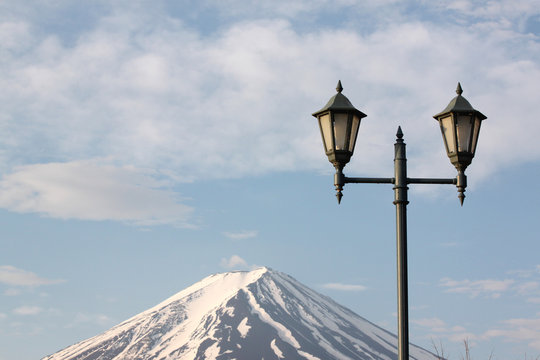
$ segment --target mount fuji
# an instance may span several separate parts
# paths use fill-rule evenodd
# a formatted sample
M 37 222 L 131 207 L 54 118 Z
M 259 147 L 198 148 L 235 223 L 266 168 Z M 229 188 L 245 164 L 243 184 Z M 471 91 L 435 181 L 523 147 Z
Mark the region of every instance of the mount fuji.
M 377 326 L 330 299 L 305 286 L 286 274 L 264 267 L 248 272 L 231 272 L 212 275 L 196 283 L 157 305 L 119 324 L 101 334 L 68 347 L 42 360 L 187 360 L 260 360 L 281 359 L 294 360 L 397 359 L 397 337 Z M 419 347 L 410 345 L 410 358 L 417 360 L 431 360 L 438 359 L 435 355 Z

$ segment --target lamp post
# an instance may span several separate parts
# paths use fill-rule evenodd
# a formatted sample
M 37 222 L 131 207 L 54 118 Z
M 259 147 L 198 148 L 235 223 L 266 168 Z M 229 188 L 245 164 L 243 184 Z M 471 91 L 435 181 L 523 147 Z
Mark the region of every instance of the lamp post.
M 408 201 L 408 184 L 452 184 L 457 186 L 459 199 L 462 206 L 465 197 L 464 193 L 467 185 L 465 170 L 472 160 L 475 154 L 481 122 L 486 119 L 485 115 L 474 109 L 468 101 L 461 95 L 463 91 L 459 83 L 456 91 L 457 96 L 453 98 L 445 109 L 434 117 L 439 123 L 448 157 L 458 171 L 457 178 L 408 178 L 407 173 L 406 144 L 404 143 L 402 129 L 398 126 L 396 143 L 394 145 L 394 178 L 352 178 L 344 176 L 343 169 L 353 154 L 361 119 L 367 116 L 353 106 L 342 93 L 343 88 L 340 80 L 336 88 L 337 92 L 322 109 L 312 114 L 318 120 L 324 147 L 326 154 L 336 170 L 334 181 L 338 203 L 341 203 L 343 186 L 348 183 L 385 183 L 394 185 L 394 204 L 396 208 L 397 283 L 398 311 L 398 360 L 409 360 L 408 307 L 407 244 L 407 231 L 406 208 Z

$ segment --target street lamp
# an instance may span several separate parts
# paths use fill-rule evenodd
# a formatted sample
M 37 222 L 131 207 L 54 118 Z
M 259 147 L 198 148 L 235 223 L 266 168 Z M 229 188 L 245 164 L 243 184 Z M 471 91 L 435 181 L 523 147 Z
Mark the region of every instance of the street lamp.
M 433 117 L 439 122 L 447 154 L 451 162 L 456 168 L 458 172 L 457 181 L 460 202 L 462 204 L 465 197 L 466 177 L 464 171 L 471 162 L 475 154 L 481 122 L 486 119 L 486 116 L 474 109 L 471 105 L 462 95 L 463 91 L 459 82 L 456 91 L 457 95 L 448 105 L 445 109 Z
M 452 184 L 457 186 L 461 205 L 465 197 L 464 193 L 467 185 L 465 170 L 472 160 L 475 154 L 481 122 L 486 119 L 485 115 L 474 109 L 466 99 L 460 95 L 463 91 L 459 83 L 456 91 L 457 95 L 442 112 L 434 116 L 440 125 L 447 154 L 452 164 L 456 167 L 458 174 L 456 178 L 447 179 L 429 178 L 407 178 L 406 146 L 404 142 L 402 129 L 398 127 L 396 143 L 394 145 L 394 178 L 354 178 L 346 177 L 343 173 L 343 169 L 353 154 L 356 140 L 361 119 L 367 116 L 353 106 L 350 102 L 342 93 L 343 88 L 340 80 L 336 88 L 337 92 L 322 109 L 312 114 L 318 120 L 325 152 L 329 160 L 334 166 L 336 170 L 334 182 L 338 204 L 341 200 L 343 187 L 346 183 L 382 183 L 393 184 L 395 197 L 393 202 L 396 208 L 397 278 L 398 310 L 398 360 L 409 360 L 408 307 L 407 254 L 407 232 L 406 209 L 408 202 L 408 184 Z
M 336 86 L 337 94 L 333 96 L 323 108 L 312 115 L 318 119 L 324 147 L 329 160 L 335 167 L 337 174 L 341 174 L 344 167 L 349 161 L 353 153 L 361 119 L 367 116 L 353 106 L 349 100 L 342 93 L 343 88 L 340 80 Z M 340 204 L 342 196 L 342 186 L 340 186 L 336 195 Z
M 340 80 L 336 88 L 337 94 L 332 97 L 324 107 L 312 115 L 318 118 L 321 132 L 326 153 L 330 161 L 337 168 L 343 168 L 349 161 L 353 153 L 357 135 L 361 119 L 368 116 L 355 108 L 348 99 L 342 93 L 343 88 Z

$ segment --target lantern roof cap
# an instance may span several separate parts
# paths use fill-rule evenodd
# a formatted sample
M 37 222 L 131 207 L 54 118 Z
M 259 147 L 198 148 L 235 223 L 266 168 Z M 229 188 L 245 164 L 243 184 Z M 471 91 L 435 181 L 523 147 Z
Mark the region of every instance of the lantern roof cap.
M 336 88 L 337 94 L 330 98 L 330 99 L 324 107 L 318 111 L 312 114 L 315 117 L 327 111 L 351 111 L 357 114 L 361 118 L 368 116 L 355 108 L 346 96 L 342 94 L 343 86 L 339 80 Z
M 458 81 L 458 85 L 456 90 L 457 96 L 453 98 L 444 110 L 437 114 L 433 116 L 436 120 L 437 119 L 442 116 L 451 112 L 469 113 L 472 112 L 476 113 L 478 117 L 482 120 L 488 118 L 479 111 L 474 109 L 470 103 L 461 95 L 463 91 L 460 83 Z

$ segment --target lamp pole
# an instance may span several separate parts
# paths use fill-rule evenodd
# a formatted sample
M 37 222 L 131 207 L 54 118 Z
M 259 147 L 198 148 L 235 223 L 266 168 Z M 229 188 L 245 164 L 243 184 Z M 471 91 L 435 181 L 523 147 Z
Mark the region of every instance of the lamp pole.
M 398 307 L 398 359 L 401 360 L 409 359 L 408 297 L 408 276 L 407 253 L 407 209 L 408 199 L 406 145 L 403 140 L 403 134 L 399 126 L 397 134 L 397 139 L 395 145 L 394 171 L 395 175 L 394 188 L 395 198 L 393 203 L 396 207 L 396 242 L 397 264 L 397 285 Z
M 448 156 L 458 172 L 457 178 L 408 178 L 407 171 L 406 145 L 403 139 L 402 128 L 398 127 L 394 149 L 394 178 L 371 178 L 359 177 L 349 178 L 344 175 L 342 170 L 349 161 L 353 153 L 359 125 L 362 118 L 367 116 L 355 108 L 345 96 L 340 93 L 343 89 L 339 81 L 336 89 L 339 93 L 331 98 L 324 108 L 312 115 L 318 118 L 324 145 L 329 160 L 336 169 L 334 184 L 337 191 L 336 195 L 339 203 L 341 202 L 343 186 L 348 183 L 371 183 L 394 184 L 394 203 L 396 207 L 397 300 L 398 314 L 398 360 L 409 360 L 408 279 L 407 248 L 407 222 L 408 184 L 452 184 L 457 186 L 461 205 L 465 197 L 466 179 L 464 172 L 474 156 L 481 122 L 486 118 L 483 114 L 476 110 L 461 96 L 462 90 L 458 82 L 457 95 L 450 103 L 444 111 L 434 116 L 439 121 Z

